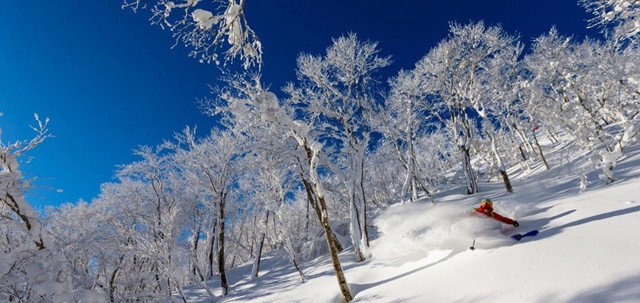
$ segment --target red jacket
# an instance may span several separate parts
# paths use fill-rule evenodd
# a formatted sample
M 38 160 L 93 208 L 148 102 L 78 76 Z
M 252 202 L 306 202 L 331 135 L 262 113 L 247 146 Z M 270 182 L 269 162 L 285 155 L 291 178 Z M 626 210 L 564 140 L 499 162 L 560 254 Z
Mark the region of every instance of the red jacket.
M 474 211 L 477 212 L 484 214 L 501 222 L 512 225 L 512 224 L 516 221 L 509 218 L 503 216 L 495 212 L 494 212 L 492 207 L 487 205 L 483 205 L 478 208 L 474 208 Z

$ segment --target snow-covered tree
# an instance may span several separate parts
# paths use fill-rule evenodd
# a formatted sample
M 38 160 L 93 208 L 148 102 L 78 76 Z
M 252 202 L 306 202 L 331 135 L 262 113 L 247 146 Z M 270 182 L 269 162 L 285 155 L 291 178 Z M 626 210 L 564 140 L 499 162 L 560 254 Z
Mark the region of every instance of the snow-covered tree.
M 177 173 L 173 159 L 166 149 L 159 147 L 154 148 L 143 146 L 135 152 L 142 160 L 121 166 L 116 175 L 118 182 L 103 184 L 99 198 L 93 202 L 100 210 L 96 215 L 108 217 L 108 221 L 100 223 L 99 228 L 111 232 L 110 244 L 103 246 L 102 256 L 103 277 L 101 284 L 111 300 L 120 300 L 130 298 L 137 298 L 141 300 L 162 300 L 170 297 L 175 290 L 182 294 L 183 277 L 185 272 L 177 265 L 179 245 L 185 214 L 181 206 L 184 184 Z
M 281 207 L 285 204 L 286 195 L 290 193 L 297 177 L 293 169 L 294 162 L 290 158 L 288 159 L 281 154 L 277 153 L 265 146 L 261 152 L 254 153 L 250 160 L 247 169 L 250 179 L 251 189 L 246 189 L 254 193 L 252 199 L 255 199 L 253 204 L 255 208 L 260 209 L 258 220 L 260 222 L 258 235 L 253 253 L 254 260 L 251 275 L 252 279 L 258 277 L 263 250 L 269 227 L 273 225 L 269 222 L 275 222 L 277 213 Z M 282 231 L 274 231 L 271 236 L 287 239 L 291 239 L 292 235 L 287 234 Z M 276 226 L 284 226 L 289 218 L 285 216 L 277 219 Z M 292 246 L 291 241 L 281 241 L 274 239 L 289 248 Z M 299 270 L 297 258 L 292 254 L 292 263 Z
M 579 3 L 595 16 L 590 21 L 590 26 L 601 26 L 606 31 L 611 25 L 613 33 L 611 38 L 617 43 L 626 40 L 636 40 L 640 30 L 640 1 L 636 0 L 579 0 Z
M 45 224 L 50 232 L 56 239 L 56 245 L 61 251 L 70 265 L 70 275 L 73 280 L 73 284 L 84 289 L 100 289 L 96 284 L 95 277 L 91 274 L 95 269 L 91 263 L 91 258 L 96 255 L 98 239 L 101 235 L 96 225 L 94 208 L 86 202 L 82 201 L 72 204 L 64 204 L 57 207 L 51 207 L 47 208 L 46 220 Z
M 336 148 L 348 161 L 345 166 L 349 195 L 351 221 L 350 232 L 357 259 L 361 261 L 366 258 L 369 243 L 366 227 L 366 216 L 367 208 L 363 178 L 365 157 L 369 144 L 371 134 L 377 126 L 373 118 L 381 108 L 375 97 L 376 81 L 376 72 L 390 64 L 390 57 L 380 57 L 377 43 L 360 41 L 354 33 L 333 40 L 333 44 L 326 50 L 326 55 L 316 56 L 304 53 L 298 57 L 297 71 L 299 82 L 298 86 L 290 85 L 286 89 L 298 107 L 303 108 L 311 117 L 309 122 L 327 144 L 335 144 Z
M 65 263 L 55 251 L 53 240 L 45 230 L 40 216 L 25 199 L 24 193 L 29 187 L 29 182 L 25 180 L 19 168 L 20 164 L 20 158 L 28 151 L 42 143 L 49 135 L 47 127 L 48 117 L 43 123 L 36 114 L 37 127 L 31 127 L 36 131 L 36 135 L 31 140 L 13 142 L 8 144 L 0 140 L 0 207 L 3 241 L 1 248 L 3 252 L 0 256 L 0 301 L 18 301 L 45 302 L 58 297 L 71 289 L 68 273 L 61 265 Z M 54 277 L 46 276 L 49 269 Z M 47 283 L 51 286 L 47 290 Z
M 406 171 L 406 176 L 400 194 L 400 199 L 405 199 L 408 191 L 411 191 L 410 201 L 418 200 L 419 189 L 433 201 L 424 179 L 419 176 L 425 176 L 419 173 L 419 167 L 417 161 L 418 154 L 423 151 L 416 151 L 416 141 L 420 136 L 424 136 L 429 126 L 434 127 L 428 121 L 427 109 L 423 106 L 428 95 L 421 87 L 420 77 L 416 75 L 414 71 L 401 70 L 398 75 L 390 80 L 391 91 L 386 101 L 386 107 L 381 121 L 383 125 L 382 130 L 387 140 L 394 148 L 396 156 Z
M 224 63 L 232 61 L 238 57 L 245 69 L 255 66 L 260 68 L 262 64 L 262 47 L 257 35 L 250 27 L 245 16 L 245 0 L 212 0 L 208 1 L 192 0 L 178 0 L 174 1 L 162 0 L 147 1 L 143 0 L 124 0 L 123 7 L 130 8 L 135 11 L 149 7 L 152 13 L 151 23 L 170 30 L 177 43 L 182 43 L 190 49 L 190 56 L 198 59 L 202 62 L 220 64 L 220 53 L 224 53 Z
M 308 203 L 305 198 L 300 198 L 288 203 L 283 204 L 275 211 L 280 232 L 278 235 L 278 240 L 289 255 L 289 259 L 299 275 L 302 283 L 306 282 L 306 278 L 302 270 L 300 262 L 304 256 L 304 250 L 308 243 L 309 237 L 308 219 L 305 215 L 304 208 Z
M 556 29 L 552 28 L 549 32 L 535 39 L 530 53 L 526 55 L 523 61 L 528 74 L 522 85 L 521 93 L 525 111 L 533 124 L 528 128 L 537 129 L 531 132 L 535 144 L 540 155 L 544 159 L 538 140 L 538 133 L 545 131 L 551 134 L 558 129 L 573 129 L 567 124 L 572 120 L 567 116 L 562 107 L 563 96 L 565 84 L 564 72 L 568 63 L 565 57 L 569 53 L 573 43 L 570 38 L 561 36 Z
M 66 246 L 54 235 L 40 216 L 25 199 L 25 193 L 30 187 L 30 183 L 24 179 L 19 167 L 26 153 L 36 147 L 49 137 L 48 127 L 48 117 L 42 122 L 35 113 L 36 125 L 31 128 L 37 133 L 31 140 L 19 141 L 7 144 L 0 139 L 0 252 L 0 302 L 75 302 L 82 301 L 105 302 L 104 297 L 92 290 L 92 285 L 86 283 L 84 277 L 76 275 L 73 261 L 67 257 L 64 250 Z
M 239 172 L 234 167 L 236 162 L 240 160 L 244 149 L 240 146 L 243 142 L 237 139 L 231 131 L 218 131 L 212 130 L 211 134 L 199 140 L 195 136 L 194 132 L 187 128 L 182 134 L 177 135 L 178 145 L 173 145 L 183 176 L 191 186 L 197 187 L 203 194 L 207 201 L 205 205 L 214 216 L 209 227 L 210 231 L 208 243 L 209 251 L 208 261 L 207 278 L 211 277 L 214 272 L 214 264 L 218 265 L 216 271 L 220 277 L 223 296 L 227 294 L 229 286 L 226 275 L 226 267 L 227 263 L 225 250 L 226 246 L 227 206 L 230 196 L 231 189 L 236 181 Z
M 20 163 L 18 159 L 26 152 L 36 147 L 49 137 L 47 126 L 49 120 L 47 117 L 44 122 L 40 120 L 38 115 L 34 114 L 35 118 L 38 124 L 37 127 L 32 127 L 36 132 L 36 136 L 28 141 L 20 141 L 8 144 L 0 141 L 0 202 L 11 210 L 13 214 L 17 216 L 26 229 L 31 240 L 35 244 L 38 249 L 42 250 L 47 247 L 46 238 L 47 236 L 43 229 L 40 217 L 33 209 L 24 197 L 25 190 L 29 189 L 29 182 L 23 179 L 22 173 L 19 169 Z
M 517 100 L 519 85 L 518 78 L 519 70 L 519 57 L 523 48 L 520 43 L 516 42 L 516 38 L 505 36 L 506 44 L 498 46 L 502 48 L 499 53 L 494 54 L 483 69 L 484 69 L 475 80 L 479 84 L 473 87 L 474 93 L 477 97 L 474 107 L 481 119 L 480 127 L 481 133 L 489 142 L 492 161 L 501 176 L 507 192 L 514 192 L 507 172 L 506 154 L 504 154 L 511 141 L 507 140 L 500 141 L 498 137 L 521 119 L 520 112 L 511 108 Z
M 263 89 L 258 76 L 250 76 L 248 80 L 244 77 L 235 77 L 229 80 L 229 88 L 219 92 L 220 102 L 208 102 L 211 107 L 209 113 L 213 115 L 222 115 L 228 118 L 228 122 L 233 123 L 234 118 L 240 121 L 251 121 L 266 128 L 277 128 L 283 142 L 293 138 L 297 144 L 298 151 L 302 156 L 299 162 L 302 180 L 309 199 L 317 215 L 325 235 L 326 241 L 341 292 L 346 302 L 352 301 L 352 296 L 346 281 L 338 255 L 339 248 L 331 224 L 325 191 L 318 172 L 318 167 L 323 146 L 312 133 L 308 124 L 295 121 L 281 105 L 275 94 Z
M 482 21 L 463 26 L 453 23 L 450 27 L 450 37 L 441 42 L 416 64 L 416 72 L 422 78 L 423 88 L 430 95 L 425 100 L 431 114 L 443 124 L 448 130 L 458 146 L 462 168 L 466 181 L 467 194 L 478 193 L 477 176 L 471 164 L 471 149 L 473 141 L 478 134 L 478 121 L 487 115 L 489 96 L 496 90 L 486 91 L 492 88 L 487 85 L 498 72 L 496 66 L 508 60 L 518 53 L 520 48 L 515 37 L 508 35 L 499 27 L 486 27 Z
M 616 160 L 622 156 L 622 150 L 638 137 L 638 80 L 637 48 L 631 47 L 621 50 L 610 44 L 588 39 L 579 44 L 559 35 L 554 29 L 537 39 L 532 52 L 524 59 L 533 76 L 528 86 L 528 90 L 535 90 L 531 96 L 536 96 L 529 107 L 529 113 L 542 123 L 560 128 L 572 136 L 584 147 L 595 152 L 594 158 L 599 160 L 596 164 L 603 168 L 603 177 L 608 181 L 613 181 L 612 170 Z

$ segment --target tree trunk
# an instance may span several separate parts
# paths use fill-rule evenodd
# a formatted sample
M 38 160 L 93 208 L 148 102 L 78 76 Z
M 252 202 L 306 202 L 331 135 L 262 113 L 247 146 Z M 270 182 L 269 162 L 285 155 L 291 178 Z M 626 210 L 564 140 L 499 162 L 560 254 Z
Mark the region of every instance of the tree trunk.
M 503 179 L 504 184 L 507 192 L 512 193 L 513 193 L 513 189 L 512 187 L 504 164 L 502 158 L 499 153 L 496 140 L 494 134 L 488 134 L 491 140 L 492 151 L 493 151 L 497 166 Z
M 291 260 L 294 267 L 299 274 L 302 283 L 306 283 L 306 278 L 304 274 L 299 266 L 299 265 L 296 258 L 295 257 Z
M 193 245 L 193 261 L 192 270 L 194 275 L 202 281 L 204 281 L 204 278 L 198 269 L 198 262 L 199 264 L 198 257 L 198 252 L 199 238 L 201 230 L 201 226 L 199 223 L 198 226 L 195 233 L 194 232 Z
M 306 191 L 309 204 L 311 205 L 315 212 L 317 217 L 320 222 L 322 221 L 322 215 L 321 210 L 316 200 L 313 187 L 310 181 L 304 176 L 302 167 L 300 162 L 298 162 L 300 169 L 300 176 Z M 336 249 L 337 247 L 338 252 L 342 252 L 343 248 L 341 244 L 338 240 L 334 233 L 332 231 L 331 237 L 335 243 Z M 311 157 L 311 155 L 308 156 Z
M 350 291 L 338 256 L 338 252 L 330 223 L 328 210 L 320 181 L 316 170 L 318 161 L 318 150 L 312 150 L 309 146 L 305 145 L 304 147 L 307 153 L 309 160 L 309 165 L 310 181 L 313 186 L 317 204 L 321 214 L 321 224 L 324 230 L 331 257 L 332 263 L 342 296 L 347 303 L 351 302 L 353 298 Z
M 369 236 L 367 228 L 367 201 L 365 193 L 364 182 L 364 155 L 363 155 L 361 164 L 362 166 L 360 173 L 360 185 L 362 189 L 362 213 L 363 231 L 366 248 L 370 248 Z
M 407 173 L 404 181 L 402 186 L 400 195 L 401 203 L 404 203 L 406 198 L 407 193 L 409 189 L 409 187 L 411 183 L 412 174 L 409 168 L 407 168 Z
M 283 245 L 284 249 L 288 252 L 290 259 L 291 262 L 294 267 L 299 274 L 302 283 L 306 283 L 306 279 L 297 261 L 297 250 L 294 245 L 293 242 L 290 237 L 286 237 L 283 243 Z
M 503 181 L 505 185 L 506 191 L 510 193 L 513 193 L 513 189 L 508 176 L 507 172 L 503 170 L 501 170 L 500 173 L 503 179 Z
M 365 261 L 364 253 L 360 244 L 363 237 L 361 233 L 361 224 L 359 211 L 356 205 L 356 201 L 352 200 L 350 203 L 350 233 L 351 237 L 352 245 L 354 249 L 355 256 L 357 261 Z
M 308 232 L 310 224 L 310 208 L 311 202 L 308 198 L 308 200 L 306 204 L 305 224 L 305 232 Z
M 547 170 L 551 169 L 550 168 L 547 162 L 541 147 L 538 141 L 537 137 L 535 133 L 535 131 L 533 131 L 533 133 L 534 141 L 537 147 L 542 160 Z
M 463 171 L 465 175 L 466 180 L 467 194 L 474 194 L 479 192 L 476 178 L 471 163 L 470 153 L 468 148 L 464 145 L 459 145 L 459 149 L 461 153 L 462 159 Z
M 218 268 L 220 276 L 221 282 L 221 286 L 223 290 L 222 295 L 226 296 L 228 292 L 228 283 L 226 275 L 225 264 L 225 207 L 226 193 L 222 192 L 221 197 L 219 213 L 219 233 L 218 238 L 219 243 L 218 262 Z
M 401 192 L 401 198 L 403 202 L 410 187 L 411 190 L 411 196 L 410 201 L 414 201 L 418 199 L 417 187 L 416 176 L 416 169 L 414 148 L 413 141 L 413 130 L 410 128 L 408 131 L 408 137 L 407 142 L 408 148 L 406 154 L 406 159 L 402 159 L 407 173 Z M 397 147 L 398 151 L 397 152 L 399 157 L 402 158 L 402 156 L 399 150 L 399 147 Z
M 526 155 L 523 149 L 522 150 L 522 145 L 519 145 L 518 148 L 519 149 L 522 160 L 522 161 L 526 161 L 527 159 Z
M 412 132 L 411 130 L 410 135 L 412 138 L 410 141 L 409 149 L 408 153 L 409 155 L 408 157 L 409 169 L 411 176 L 411 181 L 412 193 L 411 197 L 412 201 L 416 201 L 418 198 L 418 191 L 416 179 L 417 179 L 417 171 L 416 167 L 417 167 L 415 159 L 415 152 L 413 142 L 413 130 Z
M 552 127 L 548 131 L 549 137 L 551 141 L 555 144 L 559 143 L 559 136 Z M 534 130 L 534 134 L 535 136 L 535 132 Z
M 216 247 L 215 243 L 217 238 L 216 239 L 217 220 L 212 223 L 214 224 L 213 225 L 211 231 L 210 243 L 208 261 L 208 273 L 207 278 L 209 278 L 213 277 L 214 270 L 215 256 Z
M 365 221 L 364 192 L 362 180 L 364 157 L 363 147 L 359 146 L 357 142 L 351 144 L 358 146 L 351 150 L 352 154 L 350 156 L 351 177 L 350 188 L 350 232 L 352 244 L 357 261 L 364 261 L 366 258 L 366 250 L 367 246 Z
M 120 267 L 117 267 L 113 272 L 110 279 L 109 280 L 109 296 L 110 302 L 115 302 L 115 279 Z M 124 257 L 121 257 L 121 262 L 123 258 Z
M 254 253 L 255 257 L 254 262 L 252 268 L 251 275 L 250 279 L 252 280 L 258 277 L 259 270 L 261 258 L 261 255 L 265 238 L 266 236 L 266 231 L 263 231 L 260 236 L 259 240 L 258 240 L 256 249 Z M 264 222 L 265 224 L 265 229 L 266 229 L 269 218 L 269 212 L 267 209 Z
M 326 238 L 333 266 L 342 296 L 347 303 L 352 302 L 352 296 L 349 289 L 338 255 L 338 250 L 335 244 L 336 242 L 331 235 L 333 234 L 330 224 L 328 216 L 328 212 L 324 198 L 325 197 L 318 197 L 318 202 L 320 205 L 321 210 L 323 214 L 321 224 L 325 233 Z
M 38 249 L 39 250 L 44 250 L 45 246 L 42 234 L 42 225 L 39 220 L 36 216 L 34 212 L 27 203 L 22 196 L 22 194 L 17 194 L 17 198 L 24 202 L 20 204 L 16 201 L 16 198 L 6 190 L 5 194 L 6 197 L 9 201 L 5 199 L 0 199 L 6 205 L 15 213 L 20 217 L 28 230 L 33 242 L 34 242 Z M 33 233 L 32 229 L 35 229 L 35 234 Z M 21 209 L 20 205 L 25 209 Z M 30 216 L 26 214 L 34 214 Z
M 182 285 L 177 283 L 176 288 L 177 289 L 180 296 L 183 302 L 184 303 L 188 303 L 188 302 L 185 295 L 183 291 Z

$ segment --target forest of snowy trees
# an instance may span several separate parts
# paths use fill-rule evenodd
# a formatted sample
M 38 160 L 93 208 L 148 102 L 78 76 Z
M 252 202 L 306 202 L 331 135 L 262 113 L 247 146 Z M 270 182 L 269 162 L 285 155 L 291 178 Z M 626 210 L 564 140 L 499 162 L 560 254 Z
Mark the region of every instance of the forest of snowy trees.
M 259 40 L 243 15 L 244 0 L 218 0 L 220 12 L 198 8 L 199 1 L 174 2 L 162 1 L 126 1 L 125 8 L 152 10 L 152 22 L 171 30 L 177 42 L 186 44 L 197 59 L 230 67 L 239 62 L 243 72 L 225 73 L 224 82 L 199 103 L 203 110 L 220 124 L 205 137 L 197 137 L 193 127 L 187 127 L 158 146 L 144 146 L 135 151 L 139 161 L 118 167 L 115 181 L 101 185 L 101 194 L 89 203 L 82 201 L 48 209 L 45 214 L 37 214 L 23 198 L 29 186 L 17 167 L 22 156 L 48 138 L 47 120 L 39 120 L 34 139 L 0 145 L 0 301 L 21 302 L 77 301 L 83 298 L 109 302 L 187 301 L 181 289 L 187 285 L 200 284 L 212 298 L 216 296 L 205 281 L 217 276 L 225 295 L 230 286 L 224 271 L 252 261 L 252 277 L 259 277 L 261 255 L 274 250 L 286 250 L 303 284 L 306 275 L 302 262 L 322 255 L 331 256 L 342 295 L 348 303 L 352 297 L 336 253 L 348 249 L 359 262 L 370 258 L 368 228 L 370 215 L 391 204 L 429 197 L 439 189 L 461 185 L 468 194 L 479 193 L 478 182 L 501 182 L 510 193 L 519 189 L 510 183 L 508 168 L 517 167 L 525 171 L 538 161 L 549 167 L 539 141 L 543 137 L 557 143 L 563 139 L 593 152 L 587 155 L 602 171 L 601 183 L 615 182 L 615 164 L 640 133 L 640 54 L 638 42 L 640 3 L 630 0 L 604 0 L 580 2 L 594 16 L 591 26 L 601 26 L 606 38 L 580 41 L 559 34 L 553 27 L 527 47 L 500 27 L 477 22 L 466 24 L 452 23 L 446 38 L 428 52 L 409 70 L 400 70 L 392 79 L 381 79 L 379 72 L 393 61 L 373 42 L 360 40 L 355 32 L 336 37 L 323 53 L 298 55 L 296 78 L 280 91 L 268 91 L 260 75 L 262 51 Z

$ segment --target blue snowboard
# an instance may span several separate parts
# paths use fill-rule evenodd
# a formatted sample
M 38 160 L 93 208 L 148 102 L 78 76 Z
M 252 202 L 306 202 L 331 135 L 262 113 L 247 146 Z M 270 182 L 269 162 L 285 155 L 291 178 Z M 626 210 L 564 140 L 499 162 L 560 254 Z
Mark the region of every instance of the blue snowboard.
M 537 235 L 540 232 L 537 230 L 532 230 L 528 232 L 523 234 L 516 234 L 510 237 L 517 241 L 519 241 L 523 238 Z

